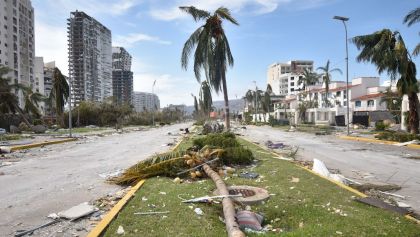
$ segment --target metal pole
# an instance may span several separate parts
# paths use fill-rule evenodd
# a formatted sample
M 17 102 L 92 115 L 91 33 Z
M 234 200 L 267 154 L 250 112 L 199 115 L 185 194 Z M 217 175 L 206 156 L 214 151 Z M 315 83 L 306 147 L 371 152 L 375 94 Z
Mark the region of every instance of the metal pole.
M 254 107 L 255 115 L 255 122 L 257 122 L 257 90 L 256 81 L 253 81 L 255 85 L 255 95 L 254 93 L 255 99 L 255 109 Z
M 155 80 L 152 86 L 152 99 L 153 103 L 152 108 L 152 126 L 155 126 L 154 115 L 155 106 L 156 106 L 155 102 L 154 91 L 154 87 L 156 83 L 156 80 Z
M 342 23 L 343 22 L 345 29 L 346 47 L 346 90 L 347 108 L 347 135 L 350 135 L 350 124 L 349 115 L 350 111 L 349 96 L 349 85 L 348 70 L 349 72 L 348 65 L 348 38 L 347 27 L 345 22 L 343 19 Z
M 72 87 L 71 83 L 72 85 L 71 75 L 69 78 L 69 85 L 70 83 L 69 88 L 69 137 L 72 137 L 72 103 L 71 105 L 72 101 L 71 99 L 72 95 Z

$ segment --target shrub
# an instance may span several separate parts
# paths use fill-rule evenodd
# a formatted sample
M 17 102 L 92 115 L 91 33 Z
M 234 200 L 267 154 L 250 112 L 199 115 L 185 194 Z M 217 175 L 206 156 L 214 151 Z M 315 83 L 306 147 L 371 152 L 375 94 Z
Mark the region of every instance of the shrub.
M 198 147 L 200 149 L 207 145 L 213 147 L 225 149 L 220 158 L 223 164 L 228 165 L 243 165 L 252 163 L 254 159 L 252 152 L 248 149 L 240 145 L 240 143 L 236 139 L 236 135 L 230 132 L 223 133 L 216 133 L 210 134 L 204 137 L 193 140 L 193 145 Z
M 385 124 L 383 121 L 379 121 L 375 123 L 375 130 L 378 131 L 385 131 L 389 126 L 389 124 Z
M 374 137 L 380 140 L 396 141 L 399 142 L 406 142 L 414 140 L 420 140 L 420 136 L 418 135 L 408 133 L 400 132 L 396 132 L 384 131 L 386 132 L 382 132 Z

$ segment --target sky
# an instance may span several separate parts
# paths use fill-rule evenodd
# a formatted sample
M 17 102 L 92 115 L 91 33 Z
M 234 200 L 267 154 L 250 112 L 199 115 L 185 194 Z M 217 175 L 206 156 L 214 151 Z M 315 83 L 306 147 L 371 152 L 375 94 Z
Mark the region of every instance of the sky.
M 345 80 L 345 31 L 342 23 L 331 18 L 336 15 L 349 17 L 348 26 L 348 37 L 369 34 L 384 28 L 400 31 L 409 49 L 413 49 L 420 40 L 420 23 L 409 27 L 403 24 L 403 16 L 420 5 L 416 0 L 288 0 L 109 0 L 31 0 L 35 11 L 35 32 L 36 56 L 44 56 L 44 62 L 56 61 L 58 67 L 64 72 L 68 72 L 67 31 L 67 19 L 74 10 L 83 11 L 96 19 L 112 31 L 113 46 L 123 46 L 133 57 L 134 91 L 152 92 L 152 84 L 156 79 L 155 93 L 159 96 L 162 107 L 171 104 L 193 104 L 192 94 L 199 95 L 199 84 L 194 76 L 192 65 L 186 70 L 181 69 L 180 59 L 183 45 L 193 31 L 203 24 L 194 22 L 192 17 L 180 11 L 179 6 L 194 6 L 198 8 L 213 11 L 221 6 L 229 8 L 240 25 L 236 26 L 227 22 L 223 25 L 235 60 L 234 67 L 228 69 L 227 78 L 228 93 L 230 99 L 242 98 L 248 89 L 253 89 L 255 80 L 259 88 L 266 88 L 267 67 L 274 62 L 286 62 L 292 60 L 314 60 L 315 68 L 325 65 L 329 59 L 332 67 L 340 68 L 344 74 L 333 74 L 333 80 Z M 357 48 L 349 43 L 349 77 L 370 76 L 381 76 L 381 81 L 388 80 L 387 74 L 378 75 L 375 65 L 356 62 Z M 224 96 L 213 93 L 213 100 L 222 100 Z M 413 60 L 420 68 L 420 56 Z

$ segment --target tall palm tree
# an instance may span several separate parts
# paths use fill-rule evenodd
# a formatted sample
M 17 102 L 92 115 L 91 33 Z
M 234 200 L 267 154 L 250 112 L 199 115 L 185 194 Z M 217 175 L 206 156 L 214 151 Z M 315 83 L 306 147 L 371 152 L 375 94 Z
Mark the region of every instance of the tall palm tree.
M 17 112 L 22 118 L 25 123 L 30 127 L 31 125 L 30 123 L 24 114 L 24 112 L 19 106 L 19 100 L 17 96 L 13 91 L 22 89 L 22 86 L 20 84 L 10 85 L 9 83 L 10 79 L 5 77 L 10 71 L 10 69 L 6 67 L 2 66 L 0 66 L 0 112 L 3 113 L 13 113 L 13 114 Z
M 314 85 L 318 82 L 319 78 L 318 74 L 306 68 L 305 68 L 301 75 L 303 76 L 300 79 L 299 77 L 298 84 L 299 84 L 303 85 L 303 89 L 306 90 L 307 86 Z
M 54 68 L 53 76 L 52 89 L 50 94 L 50 98 L 53 102 L 54 100 L 54 105 L 57 116 L 58 117 L 60 118 L 60 122 L 61 126 L 64 126 L 64 117 L 63 115 L 65 102 L 66 102 L 69 96 L 70 89 L 65 77 L 58 68 Z
M 197 97 L 192 94 L 191 95 L 193 96 L 194 100 L 194 110 L 193 114 L 195 118 L 196 116 L 196 119 L 199 113 L 199 106 L 197 101 Z
M 204 114 L 208 117 L 210 112 L 211 112 L 213 102 L 212 99 L 211 90 L 209 85 L 207 81 L 203 81 L 201 84 L 200 95 L 200 99 L 202 102 L 202 110 Z
M 181 62 L 183 68 L 187 69 L 189 57 L 195 46 L 194 63 L 194 72 L 197 80 L 200 82 L 201 72 L 204 71 L 206 77 L 209 82 L 210 86 L 214 89 L 216 93 L 223 91 L 225 104 L 225 125 L 228 130 L 230 129 L 229 102 L 226 81 L 226 71 L 228 65 L 232 67 L 234 63 L 229 44 L 222 25 L 222 21 L 225 20 L 237 25 L 239 25 L 237 21 L 232 16 L 229 10 L 223 7 L 218 8 L 213 14 L 207 11 L 198 9 L 192 6 L 180 7 L 181 10 L 191 15 L 196 22 L 205 21 L 205 24 L 199 27 L 189 38 L 185 43 L 182 53 Z
M 33 114 L 38 119 L 41 115 L 39 111 L 39 103 L 43 101 L 45 101 L 46 98 L 41 94 L 37 92 L 33 92 L 31 87 L 25 86 L 23 85 L 21 86 L 24 97 L 24 104 L 25 102 L 24 112 L 28 113 L 29 114 Z
M 409 102 L 409 126 L 412 134 L 417 134 L 419 131 L 419 117 L 417 107 L 419 103 L 417 95 L 419 91 L 418 84 L 416 77 L 416 66 L 414 63 L 401 35 L 397 30 L 393 32 L 387 28 L 369 35 L 356 36 L 352 40 L 356 47 L 361 51 L 357 58 L 358 61 L 370 62 L 376 65 L 379 73 L 386 72 L 390 75 L 392 80 L 397 79 L 397 88 L 400 95 L 401 96 L 407 93 Z
M 330 63 L 329 59 L 324 67 L 318 67 L 317 70 L 319 70 L 323 73 L 321 74 L 322 76 L 323 82 L 325 85 L 325 96 L 324 100 L 325 102 L 325 106 L 327 106 L 328 107 L 330 103 L 328 99 L 329 87 L 329 85 L 331 81 L 331 73 L 334 72 L 338 72 L 342 75 L 342 71 L 338 68 L 336 68 L 330 69 Z
M 270 84 L 268 84 L 267 87 L 266 91 L 263 94 L 263 100 L 261 101 L 263 110 L 266 114 L 267 113 L 271 112 L 272 103 L 271 99 L 272 89 Z
M 410 26 L 416 23 L 420 22 L 420 7 L 417 8 L 409 12 L 405 17 L 403 22 Z M 413 51 L 413 55 L 415 56 L 418 56 L 420 53 L 420 44 L 419 42 Z M 420 32 L 419 33 L 420 35 Z

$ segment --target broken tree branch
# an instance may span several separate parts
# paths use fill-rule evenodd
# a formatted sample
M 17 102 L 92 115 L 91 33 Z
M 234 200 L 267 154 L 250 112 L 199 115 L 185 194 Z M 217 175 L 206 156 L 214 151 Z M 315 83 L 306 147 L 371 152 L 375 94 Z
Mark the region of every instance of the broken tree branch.
M 223 207 L 223 211 L 226 225 L 226 229 L 229 237 L 245 237 L 245 235 L 239 228 L 239 226 L 235 219 L 235 209 L 232 201 L 231 198 L 223 198 L 222 203 Z M 229 195 L 228 189 L 227 188 L 225 184 L 219 175 L 207 164 L 203 164 L 203 169 L 206 174 L 213 180 L 217 188 L 220 195 Z

